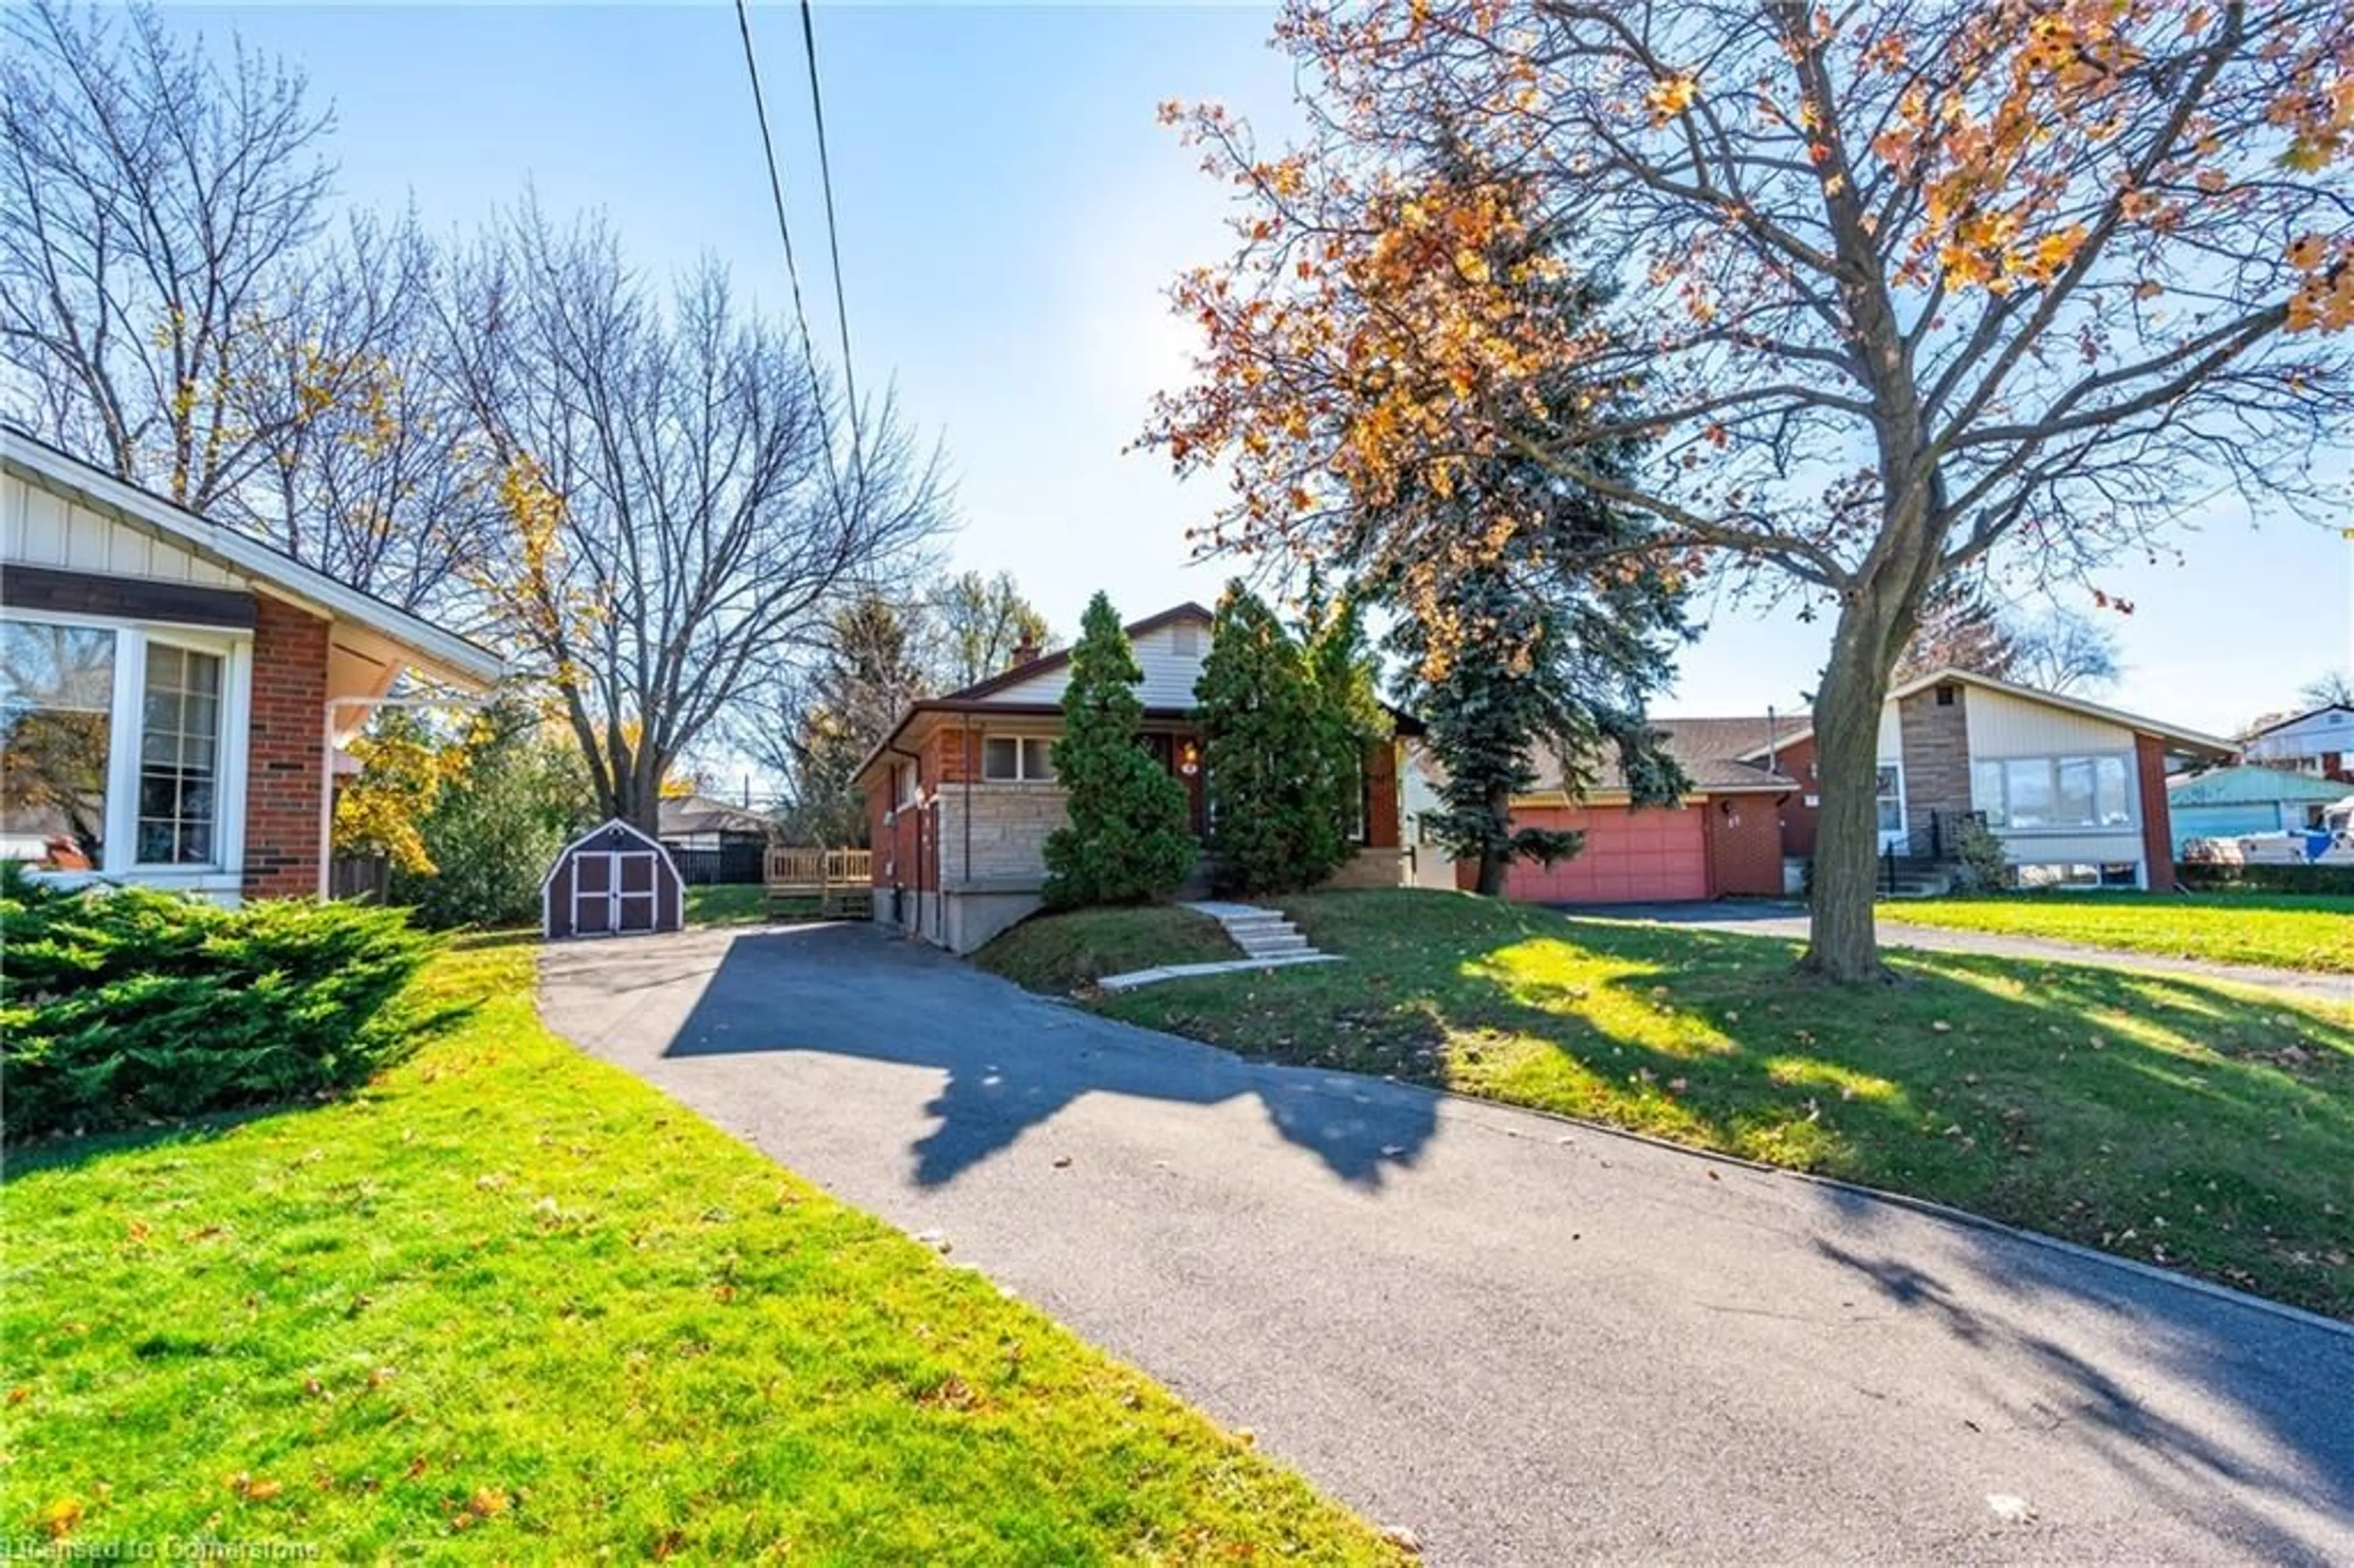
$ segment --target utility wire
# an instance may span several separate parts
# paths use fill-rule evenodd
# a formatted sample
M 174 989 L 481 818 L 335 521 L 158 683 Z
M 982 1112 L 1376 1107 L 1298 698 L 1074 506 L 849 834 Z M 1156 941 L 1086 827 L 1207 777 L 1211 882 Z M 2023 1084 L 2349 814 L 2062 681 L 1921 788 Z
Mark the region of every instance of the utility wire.
M 776 217 L 787 268 L 793 310 L 818 411 L 830 482 L 835 485 L 835 509 L 842 510 L 830 421 L 822 417 L 824 397 L 822 376 L 816 361 L 788 217 L 779 169 L 765 105 L 765 98 L 753 43 L 748 0 L 736 0 L 736 8 Z M 854 402 L 854 441 L 855 438 L 855 410 Z
M 843 369 L 851 421 L 854 471 L 863 445 L 860 429 L 860 406 L 856 394 L 835 204 L 822 104 L 811 0 L 801 0 L 800 7 L 815 131 L 843 357 Z

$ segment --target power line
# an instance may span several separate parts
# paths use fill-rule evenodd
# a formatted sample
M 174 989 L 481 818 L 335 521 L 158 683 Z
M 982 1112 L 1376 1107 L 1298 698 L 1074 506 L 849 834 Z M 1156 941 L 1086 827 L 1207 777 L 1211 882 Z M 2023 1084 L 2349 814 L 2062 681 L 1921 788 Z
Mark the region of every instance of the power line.
M 843 357 L 843 370 L 851 420 L 854 466 L 858 462 L 863 444 L 860 430 L 860 406 L 856 394 L 835 204 L 813 26 L 812 0 L 801 0 L 801 12 L 820 168 Z
M 788 217 L 779 169 L 765 105 L 765 98 L 753 43 L 748 0 L 736 0 L 736 9 L 778 227 L 788 272 L 792 305 L 805 361 L 820 416 L 820 429 L 825 450 L 829 479 L 838 473 L 828 420 L 822 417 L 824 397 L 822 376 L 816 361 Z M 838 488 L 835 496 L 837 511 L 841 505 Z M 854 404 L 854 442 L 856 438 Z

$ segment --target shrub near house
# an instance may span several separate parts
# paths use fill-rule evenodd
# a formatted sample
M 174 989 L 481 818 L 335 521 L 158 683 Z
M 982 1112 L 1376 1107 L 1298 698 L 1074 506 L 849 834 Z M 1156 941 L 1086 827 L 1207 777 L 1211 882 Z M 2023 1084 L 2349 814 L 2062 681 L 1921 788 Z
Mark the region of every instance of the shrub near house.
M 7 956 L 0 979 L 0 1067 L 5 1074 L 5 1128 L 9 1138 L 96 1128 L 284 1101 L 353 1086 L 407 1052 L 416 1033 L 393 1001 L 432 950 L 433 940 L 408 928 L 402 911 L 341 903 L 259 901 L 236 909 L 136 886 L 60 891 L 8 870 L 0 870 L 0 938 Z

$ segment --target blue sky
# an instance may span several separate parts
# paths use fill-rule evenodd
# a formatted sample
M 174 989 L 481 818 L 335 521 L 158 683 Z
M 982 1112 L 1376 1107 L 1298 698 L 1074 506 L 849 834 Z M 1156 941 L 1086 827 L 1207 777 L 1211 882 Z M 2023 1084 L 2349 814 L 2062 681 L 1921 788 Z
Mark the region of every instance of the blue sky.
M 1182 377 L 1189 336 L 1164 311 L 1161 291 L 1177 270 L 1217 254 L 1224 193 L 1154 120 L 1160 100 L 1217 98 L 1270 126 L 1286 122 L 1291 72 L 1265 44 L 1273 13 L 1259 7 L 819 6 L 818 27 L 857 374 L 864 390 L 894 379 L 909 417 L 946 442 L 965 524 L 953 545 L 955 565 L 1009 570 L 1065 630 L 1098 586 L 1132 616 L 1215 593 L 1226 568 L 1188 564 L 1184 533 L 1216 505 L 1214 482 L 1178 483 L 1155 454 L 1125 454 L 1152 391 Z M 466 228 L 533 185 L 550 212 L 604 208 L 641 266 L 662 277 L 709 251 L 730 266 L 740 288 L 783 310 L 787 293 L 732 10 L 702 5 L 662 7 L 175 8 L 175 19 L 221 42 L 230 31 L 301 63 L 340 120 L 334 146 L 346 198 L 383 207 L 413 200 L 433 228 Z M 2183 558 L 2121 563 L 2102 583 L 2138 609 L 2117 618 L 2126 676 L 2106 700 L 2184 725 L 2229 731 L 2328 667 L 2354 665 L 2354 546 L 2337 531 L 2349 519 L 2266 520 L 2226 513 L 2172 540 Z M 1825 655 L 1829 623 L 1710 600 L 1711 628 L 1688 652 L 1667 712 L 1728 713 L 1796 707 Z M 823 236 L 796 11 L 765 5 L 754 20 L 817 337 L 834 343 L 830 287 L 813 263 Z

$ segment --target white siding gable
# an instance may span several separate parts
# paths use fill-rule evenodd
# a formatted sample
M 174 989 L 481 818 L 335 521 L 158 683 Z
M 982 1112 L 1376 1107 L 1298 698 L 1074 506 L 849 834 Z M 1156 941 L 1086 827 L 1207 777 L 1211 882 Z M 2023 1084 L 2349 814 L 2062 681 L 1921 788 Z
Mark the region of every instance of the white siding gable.
M 1966 694 L 1969 750 L 1972 759 L 2134 753 L 2136 743 L 2133 730 L 2113 722 L 2027 700 L 1972 684 Z
M 1194 692 L 1209 646 L 1209 626 L 1190 617 L 1153 628 L 1133 639 L 1134 653 L 1145 677 L 1138 694 L 1147 708 L 1191 708 L 1194 704 Z M 988 695 L 983 701 L 1000 704 L 1059 704 L 1068 682 L 1069 666 L 1064 662 L 1033 678 L 1018 682 Z
M 13 474 L 0 474 L 0 562 L 113 576 L 222 587 L 242 586 L 235 576 L 180 547 L 152 536 Z
M 2339 707 L 2317 712 L 2254 738 L 2248 742 L 2244 754 L 2252 760 L 2284 759 L 2319 756 L 2328 752 L 2354 751 L 2354 713 Z

